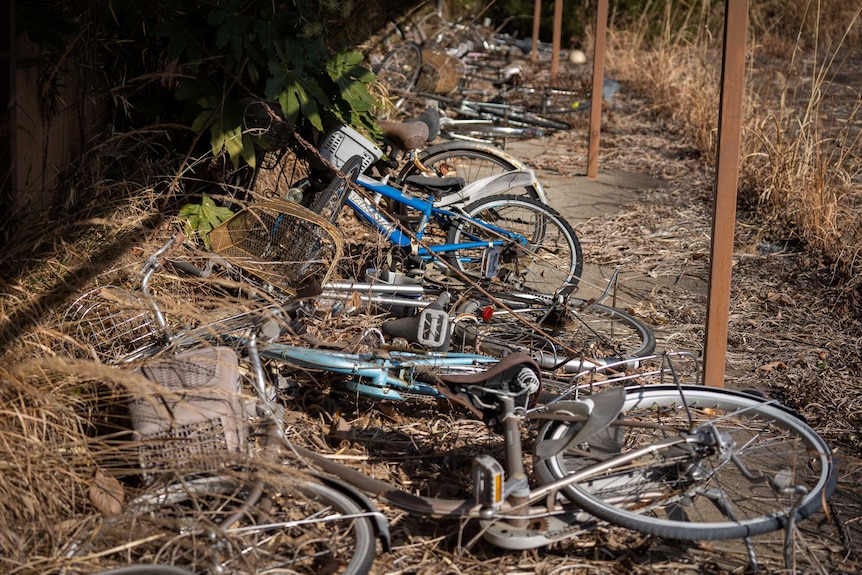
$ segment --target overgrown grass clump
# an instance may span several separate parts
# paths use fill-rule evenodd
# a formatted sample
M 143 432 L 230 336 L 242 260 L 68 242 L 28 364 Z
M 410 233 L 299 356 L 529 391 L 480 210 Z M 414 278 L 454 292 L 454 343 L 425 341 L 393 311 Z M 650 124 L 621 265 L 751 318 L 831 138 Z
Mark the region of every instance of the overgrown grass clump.
M 758 211 L 766 230 L 785 235 L 764 239 L 772 241 L 801 240 L 832 272 L 832 278 L 856 289 L 862 282 L 862 166 L 860 128 L 862 121 L 862 63 L 857 52 L 862 36 L 862 7 L 853 0 L 838 0 L 821 3 L 757 2 L 750 5 L 747 41 L 747 69 L 739 202 Z M 709 164 L 715 161 L 723 30 L 723 4 L 706 0 L 691 2 L 654 2 L 645 7 L 640 20 L 612 26 L 607 65 L 618 77 L 649 97 L 656 114 L 670 119 Z

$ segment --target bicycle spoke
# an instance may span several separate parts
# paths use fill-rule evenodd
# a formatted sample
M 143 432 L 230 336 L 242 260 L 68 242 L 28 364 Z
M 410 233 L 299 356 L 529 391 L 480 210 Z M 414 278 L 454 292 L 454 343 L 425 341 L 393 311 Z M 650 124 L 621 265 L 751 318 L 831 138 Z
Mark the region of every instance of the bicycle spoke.
M 726 390 L 695 387 L 650 386 L 629 389 L 621 421 L 589 439 L 587 449 L 571 449 L 538 463 L 537 472 L 547 482 L 612 457 L 642 451 L 640 455 L 629 458 L 625 465 L 602 468 L 566 491 L 567 495 L 589 512 L 617 524 L 644 532 L 679 539 L 722 539 L 746 537 L 779 529 L 816 511 L 835 486 L 835 471 L 829 448 L 822 439 L 802 421 L 781 408 L 756 397 Z M 542 428 L 539 442 L 566 436 L 570 423 L 552 423 Z M 662 441 L 682 434 L 689 440 L 655 449 Z

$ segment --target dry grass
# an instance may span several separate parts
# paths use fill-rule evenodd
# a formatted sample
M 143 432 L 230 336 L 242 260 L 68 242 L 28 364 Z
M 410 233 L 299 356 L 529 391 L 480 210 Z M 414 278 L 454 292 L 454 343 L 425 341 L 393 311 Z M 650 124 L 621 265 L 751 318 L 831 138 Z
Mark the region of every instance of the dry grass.
M 772 12 L 773 6 L 753 4 L 750 11 L 749 66 L 744 118 L 743 160 L 740 167 L 740 200 L 757 209 L 765 219 L 771 219 L 776 232 L 787 228 L 833 267 L 834 278 L 858 287 L 862 270 L 862 224 L 858 207 L 862 198 L 862 159 L 859 154 L 860 144 L 862 65 L 855 50 L 862 36 L 862 11 L 856 2 L 842 1 L 786 6 Z M 721 14 L 710 13 L 708 2 L 695 2 L 675 12 L 668 10 L 661 33 L 653 36 L 656 21 L 644 19 L 639 26 L 613 31 L 608 67 L 631 86 L 646 95 L 658 117 L 669 118 L 687 140 L 700 152 L 703 162 L 712 163 L 715 156 L 720 64 Z

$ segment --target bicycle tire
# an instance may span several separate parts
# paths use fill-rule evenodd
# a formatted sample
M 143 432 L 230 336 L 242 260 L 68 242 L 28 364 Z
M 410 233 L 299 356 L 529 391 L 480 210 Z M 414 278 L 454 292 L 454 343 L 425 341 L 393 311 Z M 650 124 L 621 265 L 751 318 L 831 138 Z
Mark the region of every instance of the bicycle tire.
M 129 520 L 134 522 L 135 529 L 124 534 L 140 542 L 147 533 L 172 533 L 167 542 L 160 538 L 160 548 L 151 552 L 159 562 L 164 557 L 195 572 L 206 571 L 219 564 L 225 573 L 259 573 L 271 568 L 290 569 L 291 573 L 317 573 L 334 567 L 342 574 L 363 575 L 369 572 L 376 555 L 375 529 L 372 521 L 355 501 L 332 487 L 313 481 L 274 477 L 252 482 L 234 477 L 208 476 L 190 479 L 144 495 L 131 502 Z
M 528 241 L 528 245 L 507 245 L 500 254 L 500 265 L 496 278 L 512 288 L 542 293 L 556 293 L 562 296 L 570 294 L 577 286 L 583 267 L 583 259 L 581 245 L 571 225 L 554 209 L 533 199 L 511 195 L 497 195 L 482 199 L 465 207 L 464 212 L 472 218 L 522 236 Z M 454 222 L 447 234 L 447 243 L 486 242 L 500 238 L 499 234 L 486 226 L 478 225 L 462 219 Z M 485 247 L 463 248 L 448 256 L 453 266 L 470 275 L 482 276 L 483 259 L 489 255 Z
M 478 352 L 500 357 L 516 352 L 529 353 L 543 369 L 560 369 L 565 372 L 579 372 L 582 368 L 582 360 L 601 365 L 650 356 L 655 351 L 656 341 L 653 331 L 643 322 L 620 309 L 570 296 L 564 307 L 532 306 L 520 308 L 509 306 L 512 311 L 498 309 L 480 322 L 476 316 L 486 309 L 480 300 L 468 300 L 460 311 L 467 314 L 468 321 L 455 321 L 451 345 L 462 352 L 471 347 Z M 552 339 L 546 338 L 539 330 L 550 335 Z M 571 351 L 563 350 L 560 345 L 568 347 Z M 499 297 L 506 303 L 506 295 Z
M 392 93 L 410 92 L 416 84 L 417 79 L 422 66 L 422 56 L 420 46 L 414 42 L 404 42 L 393 49 L 386 55 L 374 71 L 379 83 Z M 400 97 L 392 103 L 397 109 L 403 102 L 404 98 Z
M 354 182 L 362 170 L 362 158 L 357 155 L 348 160 L 341 169 L 346 178 L 335 174 L 324 189 L 314 194 L 311 202 L 310 209 L 324 218 L 331 223 L 335 223 L 339 216 L 350 194 L 350 184 Z
M 795 522 L 816 512 L 836 488 L 837 474 L 829 446 L 811 427 L 781 406 L 765 402 L 762 397 L 724 389 L 699 386 L 654 385 L 627 389 L 619 425 L 610 426 L 587 441 L 590 453 L 574 449 L 537 461 L 535 471 L 542 482 L 555 481 L 601 458 L 649 445 L 668 436 L 670 427 L 685 432 L 711 425 L 738 448 L 734 454 L 753 473 L 771 475 L 779 481 L 809 490 L 798 502 L 793 495 L 778 495 L 769 485 L 749 481 L 723 450 L 700 443 L 660 450 L 632 460 L 626 467 L 595 474 L 565 489 L 564 495 L 591 514 L 619 526 L 665 538 L 684 540 L 716 540 L 745 538 L 785 528 L 796 505 Z M 579 423 L 556 421 L 546 423 L 539 432 L 536 450 L 545 441 L 566 437 Z M 722 512 L 710 497 L 722 497 L 732 512 Z

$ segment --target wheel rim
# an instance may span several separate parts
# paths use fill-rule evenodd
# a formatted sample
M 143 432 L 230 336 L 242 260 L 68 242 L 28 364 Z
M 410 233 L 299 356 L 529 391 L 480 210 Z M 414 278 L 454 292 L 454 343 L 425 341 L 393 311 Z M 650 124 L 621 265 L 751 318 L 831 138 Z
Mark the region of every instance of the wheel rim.
M 462 347 L 471 346 L 491 355 L 502 355 L 516 351 L 523 351 L 532 355 L 543 369 L 559 369 L 566 373 L 576 373 L 582 370 L 581 359 L 597 364 L 614 363 L 628 359 L 648 356 L 655 350 L 655 339 L 651 330 L 642 322 L 620 310 L 599 304 L 590 304 L 578 298 L 570 298 L 563 310 L 546 307 L 507 310 L 498 308 L 487 321 L 456 324 L 455 337 L 453 343 Z
M 564 229 L 559 220 L 541 204 L 535 205 L 516 197 L 507 196 L 501 199 L 487 202 L 469 210 L 470 216 L 519 235 L 527 240 L 524 245 L 511 241 L 502 248 L 500 270 L 497 276 L 505 284 L 519 289 L 552 294 L 556 292 L 566 295 L 575 289 L 582 264 L 579 244 L 574 244 L 576 238 Z M 450 244 L 468 241 L 486 241 L 499 239 L 500 235 L 483 226 L 463 222 L 451 231 Z M 475 276 L 481 276 L 485 248 L 459 250 L 452 259 L 454 265 L 466 273 Z

